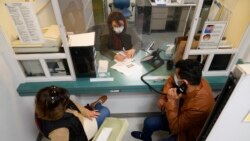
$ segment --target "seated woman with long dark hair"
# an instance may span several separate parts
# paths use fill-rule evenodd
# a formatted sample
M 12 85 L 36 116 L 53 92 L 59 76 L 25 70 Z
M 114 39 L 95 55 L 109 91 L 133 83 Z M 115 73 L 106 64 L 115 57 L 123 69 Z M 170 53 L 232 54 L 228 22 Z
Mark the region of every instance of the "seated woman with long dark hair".
M 47 87 L 43 88 L 37 93 L 35 101 L 35 115 L 36 121 L 41 132 L 48 138 L 53 141 L 87 141 L 93 138 L 98 129 L 101 125 L 105 118 L 110 115 L 110 111 L 105 107 L 101 105 L 107 100 L 107 96 L 102 96 L 96 101 L 85 107 L 73 101 L 69 98 L 69 94 L 66 89 L 54 86 L 50 86 L 52 87 Z

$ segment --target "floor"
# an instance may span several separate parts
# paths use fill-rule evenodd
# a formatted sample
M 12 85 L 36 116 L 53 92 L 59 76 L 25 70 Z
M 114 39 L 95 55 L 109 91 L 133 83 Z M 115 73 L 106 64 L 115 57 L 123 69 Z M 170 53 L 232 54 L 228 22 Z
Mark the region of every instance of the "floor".
M 133 131 L 140 131 L 142 129 L 143 125 L 143 121 L 145 117 L 130 117 L 126 118 L 129 124 L 127 131 L 124 136 L 122 141 L 138 141 L 140 140 L 134 138 L 129 134 Z M 152 139 L 154 141 L 156 141 L 164 137 L 168 136 L 168 132 L 164 131 L 158 131 L 153 134 Z M 40 141 L 49 141 L 45 138 L 44 138 Z
M 133 131 L 141 131 L 143 126 L 143 121 L 145 117 L 128 117 L 130 118 L 126 118 L 129 123 L 129 126 L 127 131 L 125 135 L 124 136 L 123 141 L 140 141 L 136 139 L 131 136 L 130 133 Z M 168 136 L 168 132 L 164 131 L 157 131 L 159 132 L 155 132 L 152 137 L 152 140 L 155 141 L 156 141 L 166 136 Z

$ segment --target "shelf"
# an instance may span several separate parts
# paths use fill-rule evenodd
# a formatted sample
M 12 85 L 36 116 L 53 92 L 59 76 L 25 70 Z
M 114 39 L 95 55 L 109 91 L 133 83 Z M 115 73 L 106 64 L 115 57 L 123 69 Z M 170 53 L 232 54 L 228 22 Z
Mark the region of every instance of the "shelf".
M 65 53 L 45 53 L 41 54 L 16 54 L 15 56 L 17 60 L 25 60 L 30 59 L 28 60 L 35 59 L 59 59 L 66 58 L 66 57 Z
M 196 6 L 196 4 L 186 4 L 172 3 L 166 3 L 165 5 L 161 4 L 162 5 L 158 5 L 154 2 L 151 2 L 151 0 L 149 0 L 152 6 L 160 6 L 173 7 L 185 7 Z
M 189 50 L 189 53 L 187 54 L 192 55 L 199 55 L 214 54 L 234 54 L 238 52 L 238 49 L 232 48 L 234 49 L 193 49 Z

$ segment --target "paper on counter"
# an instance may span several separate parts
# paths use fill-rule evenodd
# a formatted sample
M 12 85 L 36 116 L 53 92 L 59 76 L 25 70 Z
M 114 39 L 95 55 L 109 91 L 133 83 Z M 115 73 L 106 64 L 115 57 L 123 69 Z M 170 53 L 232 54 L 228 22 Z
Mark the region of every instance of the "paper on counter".
M 118 62 L 114 65 L 111 67 L 111 68 L 116 70 L 122 73 L 127 76 L 131 75 L 132 74 L 142 68 L 140 64 L 139 66 L 138 64 L 132 61 L 135 59 L 126 59 L 122 62 Z
M 90 33 L 85 33 L 79 34 L 69 35 L 69 46 L 72 47 L 87 46 L 93 46 L 95 42 L 95 32 L 88 32 Z

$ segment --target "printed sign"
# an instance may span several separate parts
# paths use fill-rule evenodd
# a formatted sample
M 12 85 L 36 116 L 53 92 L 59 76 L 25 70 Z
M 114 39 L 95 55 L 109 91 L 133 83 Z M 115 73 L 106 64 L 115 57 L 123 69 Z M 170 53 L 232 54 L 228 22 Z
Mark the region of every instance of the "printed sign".
M 206 22 L 205 22 L 200 39 L 199 44 L 199 48 L 217 48 L 222 38 L 227 22 L 225 21 L 208 21 Z
M 43 43 L 44 41 L 40 27 L 39 23 L 33 8 L 32 3 L 26 2 L 18 2 L 16 3 L 7 3 L 5 4 L 8 11 L 11 17 L 17 31 L 20 41 L 24 43 Z

